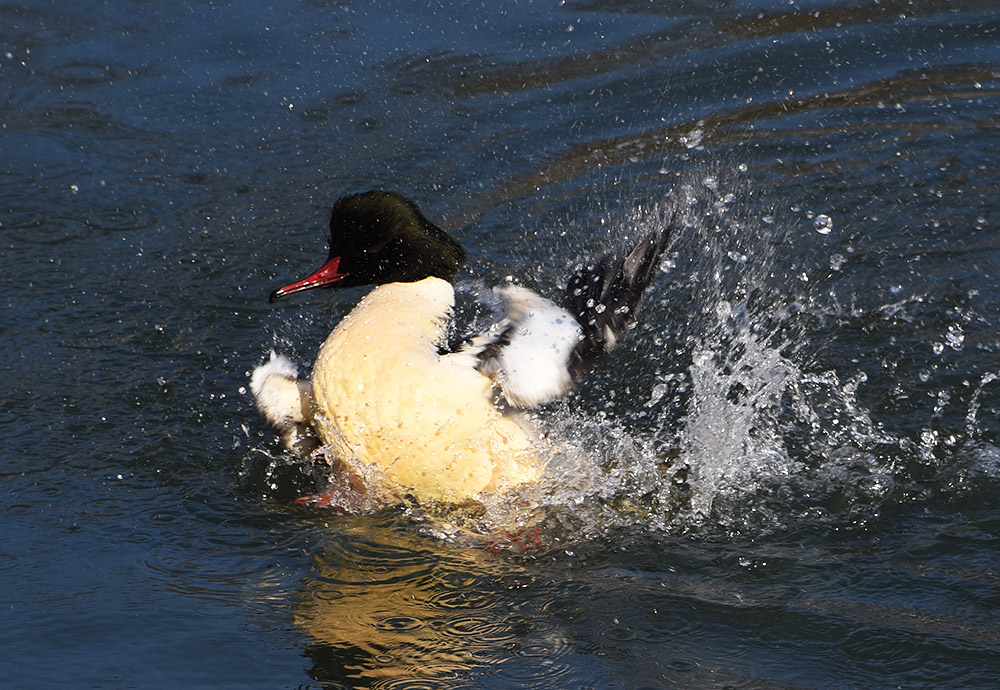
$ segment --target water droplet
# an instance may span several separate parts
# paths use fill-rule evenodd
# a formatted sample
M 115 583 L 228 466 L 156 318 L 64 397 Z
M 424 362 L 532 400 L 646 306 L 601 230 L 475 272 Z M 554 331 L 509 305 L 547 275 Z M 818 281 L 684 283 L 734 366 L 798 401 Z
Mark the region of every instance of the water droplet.
M 704 131 L 699 127 L 694 127 L 688 134 L 680 136 L 679 139 L 680 143 L 688 149 L 694 149 L 700 146 L 702 142 Z
M 819 234 L 831 234 L 833 227 L 833 222 L 830 216 L 823 214 L 818 214 L 814 220 L 814 227 Z
M 946 336 L 946 341 L 949 347 L 956 351 L 961 350 L 964 344 L 964 333 L 960 325 L 954 324 L 949 327 Z
M 647 408 L 655 406 L 664 396 L 668 391 L 667 385 L 662 383 L 658 383 L 652 389 L 649 400 L 644 404 Z

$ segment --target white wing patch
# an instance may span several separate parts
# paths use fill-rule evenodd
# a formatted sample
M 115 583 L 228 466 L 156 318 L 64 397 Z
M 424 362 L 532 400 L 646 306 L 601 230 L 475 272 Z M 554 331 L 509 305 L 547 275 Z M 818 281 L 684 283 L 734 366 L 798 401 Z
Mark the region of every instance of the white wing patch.
M 572 379 L 568 367 L 571 354 L 582 337 L 582 329 L 571 314 L 554 303 L 523 287 L 511 286 L 495 289 L 505 304 L 505 319 L 491 328 L 485 339 L 495 351 L 488 361 L 483 362 L 481 370 L 498 382 L 509 404 L 524 408 L 534 407 L 556 399 L 572 389 Z

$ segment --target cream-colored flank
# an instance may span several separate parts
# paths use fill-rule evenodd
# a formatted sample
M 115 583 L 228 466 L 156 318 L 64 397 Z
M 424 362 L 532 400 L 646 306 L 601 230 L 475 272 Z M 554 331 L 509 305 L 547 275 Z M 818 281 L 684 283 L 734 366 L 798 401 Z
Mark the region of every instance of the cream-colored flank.
M 430 277 L 414 283 L 390 283 L 375 288 L 334 329 L 320 349 L 312 373 L 312 391 L 315 408 L 313 425 L 325 445 L 341 449 L 345 463 L 373 468 L 399 489 L 413 493 L 418 499 L 458 502 L 474 498 L 478 493 L 500 490 L 538 479 L 542 472 L 527 430 L 512 417 L 505 415 L 493 404 L 490 379 L 475 369 L 474 357 L 463 353 L 440 355 L 438 351 L 454 301 L 453 287 L 447 281 Z

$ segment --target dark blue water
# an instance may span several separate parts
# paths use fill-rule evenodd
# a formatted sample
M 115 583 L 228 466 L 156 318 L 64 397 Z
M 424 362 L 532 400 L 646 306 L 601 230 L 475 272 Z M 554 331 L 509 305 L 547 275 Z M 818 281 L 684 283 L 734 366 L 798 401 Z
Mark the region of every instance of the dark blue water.
M 487 4 L 300 2 L 85 2 L 0 3 L 0 382 L 0 605 L 0 676 L 3 687 L 648 688 L 1000 687 L 1000 288 L 1000 11 L 986 1 L 505 2 Z M 293 504 L 317 485 L 312 468 L 283 453 L 246 394 L 249 371 L 275 347 L 308 367 L 319 342 L 361 293 L 317 294 L 271 306 L 266 294 L 324 257 L 327 208 L 340 194 L 381 186 L 408 193 L 469 249 L 472 260 L 458 287 L 467 299 L 510 274 L 543 292 L 556 290 L 577 260 L 617 246 L 679 207 L 683 224 L 628 340 L 570 398 L 542 412 L 550 443 L 550 480 L 536 498 L 540 544 L 519 545 L 502 504 L 450 515 L 411 504 L 368 516 L 345 516 Z

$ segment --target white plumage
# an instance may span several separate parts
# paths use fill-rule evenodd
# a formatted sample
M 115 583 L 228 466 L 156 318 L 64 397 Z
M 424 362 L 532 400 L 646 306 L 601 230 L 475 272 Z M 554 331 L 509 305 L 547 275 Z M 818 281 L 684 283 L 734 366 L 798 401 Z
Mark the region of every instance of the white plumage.
M 505 312 L 503 320 L 474 342 L 486 341 L 483 346 L 494 345 L 496 351 L 482 362 L 481 370 L 494 378 L 509 403 L 522 408 L 532 408 L 551 401 L 563 395 L 571 389 L 573 384 L 569 369 L 571 355 L 583 336 L 583 330 L 570 313 L 552 302 L 523 287 L 509 286 L 495 289 L 503 301 Z

